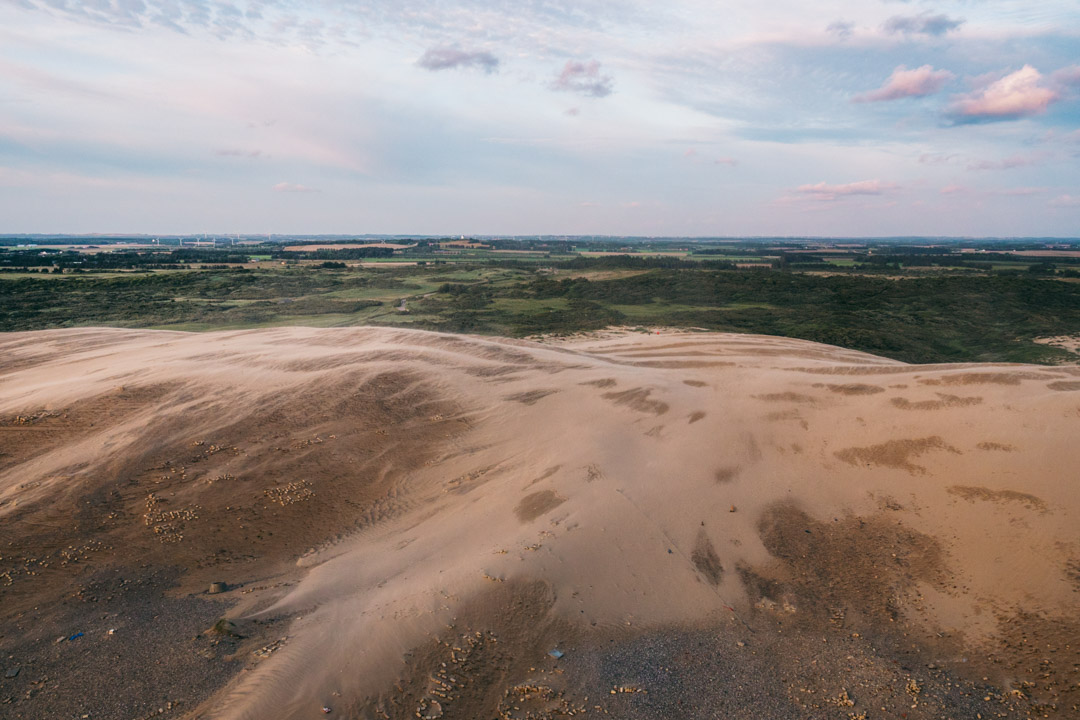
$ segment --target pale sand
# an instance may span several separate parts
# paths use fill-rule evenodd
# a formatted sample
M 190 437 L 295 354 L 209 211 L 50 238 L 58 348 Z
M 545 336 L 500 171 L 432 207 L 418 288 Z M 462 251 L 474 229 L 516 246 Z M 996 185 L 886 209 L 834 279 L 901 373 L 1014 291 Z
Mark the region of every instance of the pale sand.
M 1075 354 L 1080 355 L 1080 335 L 1066 335 L 1062 336 L 1058 336 L 1034 339 L 1034 342 L 1060 348 Z
M 759 626 L 773 613 L 802 614 L 799 600 L 749 586 L 764 577 L 797 584 L 790 569 L 815 558 L 778 553 L 840 527 L 901 527 L 920 543 L 920 561 L 904 545 L 905 582 L 890 588 L 890 612 L 912 632 L 947 633 L 962 650 L 992 645 L 1005 635 L 1001 623 L 1018 615 L 1073 622 L 1080 612 L 1080 376 L 1071 368 L 979 364 L 912 366 L 844 349 L 776 337 L 690 333 L 611 336 L 550 344 L 389 329 L 281 329 L 201 334 L 101 328 L 0 335 L 0 417 L 106 407 L 143 389 L 147 398 L 39 451 L 30 448 L 0 469 L 0 524 L 16 522 L 20 508 L 50 505 L 116 477 L 142 478 L 124 500 L 138 514 L 149 491 L 167 497 L 167 509 L 199 508 L 156 535 L 181 535 L 180 542 L 157 543 L 151 520 L 129 513 L 107 527 L 156 559 L 193 563 L 209 547 L 247 542 L 228 515 L 242 507 L 251 526 L 287 533 L 320 522 L 339 539 L 312 553 L 286 544 L 271 548 L 301 570 L 273 569 L 296 584 L 241 594 L 234 617 L 295 616 L 282 649 L 243 673 L 199 709 L 197 716 L 228 718 L 312 718 L 312 707 L 376 696 L 402 674 L 404 654 L 439 635 L 472 601 L 499 586 L 542 581 L 551 595 L 551 618 L 593 632 L 731 623 Z M 854 596 L 874 583 L 879 566 L 858 564 L 858 544 L 834 584 Z M 188 591 L 219 575 L 242 577 L 243 566 L 220 565 L 191 573 Z M 186 464 L 182 474 L 156 464 L 171 452 Z M 865 546 L 885 574 L 891 553 Z M 62 420 L 42 415 L 29 428 Z M 4 439 L 21 431 L 9 422 Z M 302 542 L 320 539 L 315 527 Z

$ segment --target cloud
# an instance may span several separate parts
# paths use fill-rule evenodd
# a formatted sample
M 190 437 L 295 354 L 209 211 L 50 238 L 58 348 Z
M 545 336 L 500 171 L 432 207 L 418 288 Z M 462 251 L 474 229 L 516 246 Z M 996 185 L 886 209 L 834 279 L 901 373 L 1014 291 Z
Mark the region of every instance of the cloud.
M 258 150 L 247 151 L 247 150 L 227 148 L 229 149 L 220 149 L 216 151 L 216 155 L 220 157 L 238 157 L 255 159 L 262 156 L 262 151 Z
M 826 27 L 826 32 L 835 36 L 841 39 L 846 39 L 852 36 L 854 32 L 855 25 L 853 22 L 841 21 L 838 20 L 831 23 Z
M 429 48 L 417 62 L 417 65 L 431 71 L 436 71 L 459 68 L 475 68 L 490 74 L 498 70 L 500 60 L 488 51 L 470 51 L 447 47 Z
M 48 72 L 39 68 L 18 63 L 7 62 L 0 57 L 0 77 L 14 81 L 32 90 L 66 95 L 93 100 L 115 101 L 120 98 L 113 93 L 92 85 Z
M 550 84 L 550 88 L 557 91 L 567 91 L 598 98 L 604 97 L 613 93 L 613 80 L 611 76 L 601 74 L 600 63 L 594 60 L 587 62 L 568 61 L 559 74 Z
M 1051 82 L 1055 85 L 1062 88 L 1080 88 L 1080 65 L 1072 65 L 1058 70 L 1051 74 Z
M 950 109 L 951 114 L 960 122 L 987 122 L 1019 119 L 1044 112 L 1048 106 L 1059 98 L 1058 93 L 1042 84 L 1043 76 L 1038 70 L 1028 64 L 1024 67 L 968 94 L 959 96 L 955 99 Z
M 825 201 L 833 201 L 843 197 L 858 195 L 881 195 L 888 191 L 898 188 L 894 183 L 882 182 L 876 179 L 835 185 L 822 182 L 800 186 L 796 188 L 796 192 L 809 197 L 814 200 Z
M 43 11 L 53 15 L 62 14 L 73 20 L 126 30 L 141 29 L 157 26 L 182 34 L 188 34 L 192 31 L 204 31 L 220 39 L 239 37 L 250 38 L 254 36 L 254 28 L 245 21 L 261 18 L 261 12 L 245 14 L 228 2 L 209 2 L 201 0 L 98 0 L 92 3 L 67 0 L 39 0 L 35 2 L 16 0 L 15 4 L 23 8 Z M 277 29 L 286 29 L 284 25 Z
M 942 165 L 953 164 L 959 157 L 955 154 L 933 153 L 924 153 L 919 156 L 918 161 L 920 164 L 931 165 Z
M 1054 129 L 1050 129 L 1040 134 L 1036 139 L 1037 143 L 1044 144 L 1052 143 L 1066 145 L 1080 145 L 1080 129 L 1068 131 L 1063 133 Z
M 997 161 L 983 160 L 970 162 L 967 166 L 967 170 L 1004 170 L 1033 165 L 1037 164 L 1041 158 L 1016 155 Z
M 964 19 L 953 19 L 944 14 L 933 15 L 927 11 L 918 15 L 910 16 L 895 16 L 888 18 L 882 27 L 886 32 L 892 34 L 920 34 L 932 36 L 942 36 L 949 32 L 958 28 L 964 23 Z
M 738 165 L 739 161 L 734 158 L 726 156 L 711 158 L 704 156 L 695 148 L 690 148 L 684 152 L 683 157 L 690 159 L 695 163 L 708 162 L 714 165 L 721 165 L 734 167 Z
M 1080 207 L 1080 196 L 1075 196 L 1067 194 L 1063 194 L 1055 198 L 1048 203 L 1051 207 L 1062 208 L 1076 208 Z
M 1008 197 L 1025 197 L 1040 194 L 1046 192 L 1047 188 L 1043 187 L 1018 187 L 1014 188 L 1006 188 L 993 191 L 993 194 Z
M 903 64 L 895 69 L 882 87 L 862 95 L 858 95 L 853 98 L 853 102 L 873 102 L 888 101 L 911 97 L 922 97 L 939 92 L 950 79 L 954 78 L 953 74 L 946 70 L 936 70 L 930 65 L 924 65 L 916 69 L 908 70 Z
M 940 189 L 940 194 L 945 195 L 957 194 L 960 193 L 967 192 L 968 189 L 964 186 L 956 184 L 951 184 L 946 186 L 945 186 Z
M 1 62 L 25 64 L 81 87 L 77 98 L 0 69 L 1 124 L 28 128 L 15 142 L 0 138 L 0 165 L 148 178 L 136 195 L 92 196 L 57 213 L 65 223 L 91 226 L 132 209 L 132 223 L 157 214 L 177 229 L 235 218 L 231 224 L 294 232 L 345 227 L 403 227 L 416 203 L 439 207 L 410 229 L 437 232 L 439 223 L 495 231 L 635 232 L 617 211 L 619 199 L 638 198 L 649 223 L 635 231 L 692 234 L 716 232 L 705 218 L 720 215 L 732 232 L 1065 234 L 1076 210 L 1050 210 L 1044 204 L 1062 193 L 1080 194 L 1080 135 L 1071 66 L 1080 64 L 1068 41 L 1070 4 L 1057 0 L 1022 16 L 991 10 L 975 0 L 899 4 L 859 3 L 760 5 L 723 23 L 724 3 L 538 3 L 357 0 L 306 3 L 290 0 L 143 0 L 142 31 L 110 30 L 73 12 L 93 8 L 132 8 L 138 0 L 29 0 L 42 11 L 22 11 L 0 0 Z M 1039 85 L 1061 95 L 1042 115 L 1026 121 L 961 127 L 948 112 L 960 95 L 977 94 L 1027 62 L 1044 74 Z M 695 195 L 674 215 L 654 203 L 690 177 L 726 184 L 730 214 Z M 942 36 L 883 32 L 885 18 L 932 10 L 967 22 Z M 213 204 L 186 213 L 172 209 L 153 183 L 214 183 Z M 448 48 L 462 54 L 486 50 L 500 62 L 492 75 L 482 63 L 431 70 L 419 64 L 427 52 Z M 874 179 L 900 184 L 882 195 L 796 191 L 796 184 Z M 203 22 L 197 6 L 224 20 L 236 6 L 255 36 L 223 43 Z M 951 71 L 957 76 L 926 97 L 892 81 L 900 64 L 904 73 Z M 11 227 L 37 224 L 30 190 L 0 198 L 0 214 Z M 371 203 L 335 206 L 313 217 L 298 210 L 345 191 L 377 195 Z M 580 88 L 590 73 L 573 70 L 554 89 L 567 61 L 600 61 L 593 77 L 611 95 L 599 98 Z M 566 199 L 604 202 L 595 224 L 577 225 Z M 991 197 L 987 188 L 1042 184 L 1053 189 L 1033 198 Z M 906 207 L 917 197 L 927 200 L 926 211 L 873 214 L 891 199 Z M 1035 155 L 1047 151 L 1039 166 L 991 170 L 1015 155 Z M 442 92 L 447 80 L 474 82 L 496 92 Z M 791 196 L 791 215 L 756 210 L 780 195 Z M 326 41 L 323 51 L 305 53 L 301 33 L 311 31 Z M 357 45 L 345 46 L 333 32 L 342 22 Z M 158 14 L 183 27 L 183 35 L 159 28 Z M 86 89 L 114 92 L 117 102 L 96 101 Z M 272 190 L 274 176 L 309 187 Z M 966 194 L 938 194 L 950 182 L 970 186 Z M 1034 137 L 1056 127 L 1053 144 L 1034 145 Z M 266 206 L 242 201 L 251 190 L 273 201 Z M 625 172 L 635 162 L 651 165 L 646 175 Z M 528 211 L 520 210 L 519 193 L 531 193 Z M 804 210 L 821 219 L 802 226 Z M 605 198 L 589 197 L 595 187 L 607 188 Z M 869 106 L 850 104 L 861 93 Z M 995 70 L 983 84 L 974 77 Z
M 317 192 L 319 191 L 300 184 L 293 184 L 282 182 L 273 186 L 272 190 L 276 192 L 297 193 L 308 193 Z

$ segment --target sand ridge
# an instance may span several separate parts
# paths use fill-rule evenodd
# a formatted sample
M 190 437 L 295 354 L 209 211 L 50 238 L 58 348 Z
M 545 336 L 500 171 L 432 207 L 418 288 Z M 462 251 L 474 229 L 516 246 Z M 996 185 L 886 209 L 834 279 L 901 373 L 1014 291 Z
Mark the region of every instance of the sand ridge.
M 600 337 L 550 344 L 383 328 L 281 329 L 200 334 L 94 329 L 11 334 L 0 342 L 0 540 L 4 545 L 0 587 L 13 619 L 90 571 L 140 560 L 185 568 L 174 594 L 197 593 L 211 580 L 227 578 L 235 588 L 221 597 L 230 618 L 287 626 L 287 640 L 184 711 L 201 718 L 312 717 L 312 708 L 331 703 L 362 717 L 410 717 L 417 708 L 451 717 L 513 710 L 475 687 L 529 684 L 538 662 L 514 664 L 557 634 L 587 644 L 586 638 L 708 625 L 756 635 L 787 623 L 797 632 L 821 627 L 849 640 L 895 622 L 914 637 L 945 638 L 934 650 L 945 668 L 979 648 L 1017 661 L 1007 633 L 1024 616 L 1043 640 L 1077 616 L 1080 495 L 1073 483 L 1080 395 L 1060 369 L 1010 365 L 912 366 L 848 350 L 776 337 L 698 333 Z M 439 648 L 448 627 L 499 613 L 506 602 L 522 609 L 519 623 L 492 620 L 469 650 L 472 691 L 415 685 L 416 669 Z M 1024 675 L 1001 676 L 1003 702 L 1078 702 L 1065 657 L 1055 685 L 1005 695 Z M 564 709 L 584 701 L 548 680 L 533 700 Z M 97 541 L 77 570 L 57 559 L 75 541 Z M 408 683 L 411 711 L 385 693 L 395 681 Z M 494 651 L 499 636 L 516 652 Z

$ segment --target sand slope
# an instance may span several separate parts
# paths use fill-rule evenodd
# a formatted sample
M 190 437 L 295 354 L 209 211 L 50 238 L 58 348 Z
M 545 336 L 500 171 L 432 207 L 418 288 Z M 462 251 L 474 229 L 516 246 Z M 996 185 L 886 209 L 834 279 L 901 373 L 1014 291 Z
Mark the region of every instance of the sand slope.
M 814 343 L 761 336 L 705 334 L 634 335 L 541 344 L 398 329 L 286 329 L 199 334 L 93 329 L 0 336 L 0 547 L 1 651 L 77 676 L 117 635 L 102 637 L 106 625 L 148 623 L 125 605 L 123 585 L 91 591 L 95 609 L 81 655 L 49 642 L 76 611 L 69 598 L 124 569 L 170 568 L 168 601 L 213 604 L 250 638 L 176 639 L 145 654 L 179 673 L 219 669 L 217 677 L 140 701 L 168 681 L 130 672 L 142 689 L 119 706 L 106 686 L 93 700 L 130 718 L 177 699 L 165 716 L 307 718 L 329 704 L 337 717 L 548 717 L 585 713 L 667 718 L 698 692 L 647 676 L 618 652 L 679 661 L 667 641 L 720 647 L 710 670 L 687 660 L 683 676 L 735 683 L 741 670 L 719 671 L 726 659 L 747 653 L 740 667 L 778 678 L 769 716 L 876 717 L 963 717 L 977 705 L 1005 717 L 1036 711 L 1068 715 L 1080 701 L 1080 486 L 1080 372 L 1073 368 L 985 365 L 913 366 Z M 30 670 L 0 686 L 18 717 L 79 705 L 54 678 L 24 697 L 35 677 Z M 200 595 L 213 579 L 231 582 L 231 592 L 211 598 Z M 544 654 L 555 645 L 575 648 L 562 662 Z M 606 690 L 619 676 L 635 680 L 613 695 Z M 741 680 L 723 692 L 747 698 Z M 822 667 L 791 674 L 819 655 Z

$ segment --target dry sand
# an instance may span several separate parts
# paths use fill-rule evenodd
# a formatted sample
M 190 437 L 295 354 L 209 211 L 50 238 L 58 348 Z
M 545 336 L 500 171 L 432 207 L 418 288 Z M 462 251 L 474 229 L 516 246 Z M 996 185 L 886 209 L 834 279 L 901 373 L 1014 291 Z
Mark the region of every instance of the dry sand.
M 1034 342 L 1051 346 L 1066 350 L 1080 357 L 1080 335 L 1065 335 L 1063 336 L 1058 336 L 1034 339 Z
M 1080 369 L 1011 365 L 908 365 L 843 349 L 776 337 L 690 333 L 604 336 L 551 344 L 389 329 L 284 329 L 201 334 L 95 329 L 8 334 L 0 343 L 0 717 L 100 717 L 315 718 L 344 718 L 771 717 L 901 718 L 1075 716 L 1080 702 Z M 230 583 L 225 594 L 205 593 L 213 580 Z

